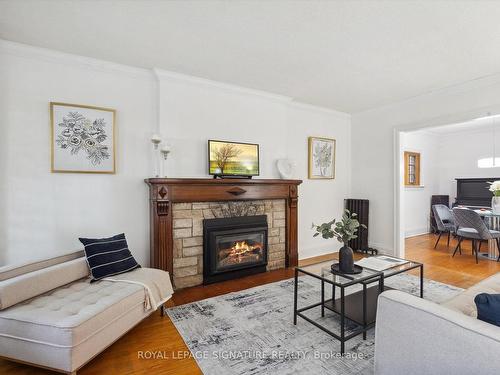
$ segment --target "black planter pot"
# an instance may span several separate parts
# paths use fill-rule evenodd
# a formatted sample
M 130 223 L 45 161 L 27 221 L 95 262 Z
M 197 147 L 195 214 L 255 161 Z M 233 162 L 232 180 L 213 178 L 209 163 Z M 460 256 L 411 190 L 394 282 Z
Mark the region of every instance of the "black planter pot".
M 353 251 L 347 244 L 343 244 L 345 245 L 340 249 L 339 254 L 339 269 L 341 272 L 348 273 L 352 273 L 354 272 L 354 268 Z

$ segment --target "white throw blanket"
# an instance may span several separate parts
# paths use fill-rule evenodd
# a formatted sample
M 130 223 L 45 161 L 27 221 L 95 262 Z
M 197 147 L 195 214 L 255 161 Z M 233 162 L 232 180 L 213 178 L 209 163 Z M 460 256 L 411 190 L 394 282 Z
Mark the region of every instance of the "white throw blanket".
M 115 282 L 122 282 L 142 285 L 145 291 L 144 310 L 156 309 L 172 297 L 173 291 L 172 285 L 170 279 L 169 273 L 165 271 L 151 268 L 138 268 L 131 271 L 111 277 L 104 278 L 103 280 Z

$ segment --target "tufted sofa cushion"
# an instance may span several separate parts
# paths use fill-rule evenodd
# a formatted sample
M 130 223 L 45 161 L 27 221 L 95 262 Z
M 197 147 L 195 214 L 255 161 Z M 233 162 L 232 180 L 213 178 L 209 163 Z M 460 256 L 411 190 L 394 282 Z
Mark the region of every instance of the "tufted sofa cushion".
M 0 284 L 0 310 L 10 307 L 20 302 L 25 301 L 46 292 L 88 276 L 89 272 L 85 257 L 81 257 L 76 259 L 57 264 L 44 268 L 20 274 L 1 281 Z
M 134 308 L 144 303 L 144 290 L 142 286 L 134 284 L 104 281 L 95 282 L 91 284 L 89 279 L 83 279 L 66 285 L 39 296 L 6 309 L 0 312 L 0 336 L 39 343 L 57 347 L 74 347 L 84 342 L 103 329 L 114 322 Z
M 476 318 L 477 316 L 477 309 L 474 299 L 479 293 L 500 294 L 500 273 L 498 273 L 485 279 L 459 294 L 450 300 L 442 304 L 445 307 L 461 312 L 466 315 Z

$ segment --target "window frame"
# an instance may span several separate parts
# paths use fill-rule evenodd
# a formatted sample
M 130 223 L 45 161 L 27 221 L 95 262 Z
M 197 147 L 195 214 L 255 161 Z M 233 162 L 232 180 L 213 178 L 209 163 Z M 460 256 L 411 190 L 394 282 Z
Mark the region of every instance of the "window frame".
M 418 152 L 408 151 L 404 151 L 404 185 L 407 187 L 417 187 L 421 186 L 421 154 Z M 414 175 L 415 179 L 412 183 L 410 177 L 410 176 L 410 166 L 412 166 L 415 172 L 411 174 Z M 414 164 L 409 164 L 412 158 L 414 159 Z

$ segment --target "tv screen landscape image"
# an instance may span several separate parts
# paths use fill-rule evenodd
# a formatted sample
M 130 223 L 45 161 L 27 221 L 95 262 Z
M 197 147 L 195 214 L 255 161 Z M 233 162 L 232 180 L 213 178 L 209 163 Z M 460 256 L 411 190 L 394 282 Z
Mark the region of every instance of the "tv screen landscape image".
M 259 145 L 257 144 L 240 143 L 223 141 L 209 140 L 208 143 L 209 165 L 209 175 L 230 175 L 253 176 L 259 176 Z

